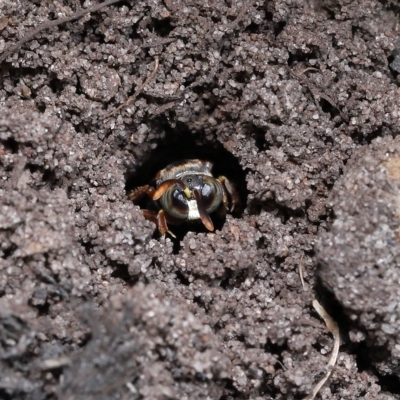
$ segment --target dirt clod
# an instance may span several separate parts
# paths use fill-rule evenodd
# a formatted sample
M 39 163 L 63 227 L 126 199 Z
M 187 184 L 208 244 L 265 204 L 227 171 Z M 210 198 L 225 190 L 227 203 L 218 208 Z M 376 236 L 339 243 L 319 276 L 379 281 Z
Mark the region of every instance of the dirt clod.
M 397 265 L 400 253 L 399 233 L 400 221 L 399 197 L 400 189 L 400 140 L 391 138 L 375 139 L 370 146 L 359 149 L 353 156 L 344 175 L 337 183 L 332 193 L 332 203 L 336 218 L 331 230 L 323 235 L 318 247 L 318 258 L 322 265 L 319 273 L 324 284 L 332 290 L 350 321 L 353 332 L 360 331 L 368 345 L 368 355 L 376 367 L 384 374 L 398 374 L 398 368 L 400 364 L 398 339 L 400 331 L 398 312 L 398 284 L 400 277 Z

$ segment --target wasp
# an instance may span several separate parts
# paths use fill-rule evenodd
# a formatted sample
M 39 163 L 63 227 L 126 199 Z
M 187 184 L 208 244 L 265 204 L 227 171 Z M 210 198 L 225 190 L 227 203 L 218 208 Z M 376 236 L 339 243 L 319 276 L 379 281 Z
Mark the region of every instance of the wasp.
M 209 214 L 217 213 L 221 218 L 228 212 L 236 211 L 240 203 L 239 195 L 232 183 L 224 176 L 214 177 L 212 172 L 213 162 L 197 159 L 188 159 L 173 163 L 158 172 L 151 184 L 138 187 L 128 194 L 128 198 L 136 204 L 140 203 L 144 196 L 148 196 L 154 203 L 158 211 L 143 209 L 142 211 L 145 218 L 155 223 L 162 237 L 167 233 L 174 237 L 176 236 L 169 230 L 168 225 L 178 225 L 185 222 L 200 222 L 210 231 L 214 231 L 214 225 Z

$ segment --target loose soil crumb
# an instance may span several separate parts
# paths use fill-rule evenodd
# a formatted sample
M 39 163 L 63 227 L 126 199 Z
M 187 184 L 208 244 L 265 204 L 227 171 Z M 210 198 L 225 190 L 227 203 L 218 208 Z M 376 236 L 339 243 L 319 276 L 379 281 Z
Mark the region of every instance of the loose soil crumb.
M 316 296 L 339 324 L 343 340 L 335 369 L 317 399 L 399 399 L 398 255 L 398 142 L 395 137 L 400 130 L 399 79 L 396 67 L 400 11 L 398 2 L 370 0 L 205 2 L 196 0 L 122 1 L 41 32 L 5 58 L 0 68 L 0 238 L 0 398 L 15 399 L 300 399 L 310 394 L 325 371 L 334 341 L 311 305 Z M 148 180 L 163 166 L 163 152 L 172 142 L 177 157 L 208 156 L 224 165 L 217 165 L 237 184 L 245 201 L 243 215 L 228 216 L 212 234 L 198 228 L 183 230 L 176 242 L 158 239 L 155 225 L 144 219 L 139 208 L 126 199 L 131 183 Z M 19 2 L 3 0 L 0 5 L 0 55 L 42 23 L 68 17 L 100 2 L 75 0 Z M 305 288 L 298 274 L 301 263 Z

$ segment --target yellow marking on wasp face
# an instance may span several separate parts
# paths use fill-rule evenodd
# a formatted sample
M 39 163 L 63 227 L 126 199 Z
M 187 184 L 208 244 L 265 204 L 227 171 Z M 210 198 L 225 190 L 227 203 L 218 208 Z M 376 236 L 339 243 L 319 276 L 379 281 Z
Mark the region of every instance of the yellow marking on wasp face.
M 188 187 L 186 187 L 183 191 L 185 195 L 188 199 L 192 198 L 192 193 Z

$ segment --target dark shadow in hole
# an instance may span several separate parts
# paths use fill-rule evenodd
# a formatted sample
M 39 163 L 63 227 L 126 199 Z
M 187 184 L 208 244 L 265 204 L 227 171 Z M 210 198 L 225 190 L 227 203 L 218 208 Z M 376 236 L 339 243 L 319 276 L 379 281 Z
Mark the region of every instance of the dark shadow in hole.
M 254 34 L 259 33 L 260 29 L 260 25 L 253 22 L 252 22 L 245 28 L 245 32 L 252 33 Z
M 329 4 L 327 4 L 323 2 L 319 2 L 318 4 L 317 2 L 318 9 L 317 7 L 316 11 L 321 12 L 325 14 L 328 20 L 335 20 L 336 18 L 336 14 L 339 14 L 339 11 L 332 5 L 327 2 Z
M 41 102 L 37 102 L 36 107 L 37 105 L 37 108 L 40 113 L 44 113 L 46 110 L 46 104 L 44 102 L 40 101 Z
M 343 307 L 336 298 L 331 288 L 323 284 L 320 277 L 317 277 L 315 288 L 318 300 L 323 306 L 331 317 L 338 323 L 339 327 L 341 333 L 348 332 L 351 326 L 351 322 L 344 312 Z M 323 266 L 319 265 L 319 270 Z
M 240 288 L 241 286 L 246 280 L 249 274 L 249 269 L 247 269 L 236 271 L 229 269 L 225 269 L 225 272 L 219 284 L 220 287 L 225 290 L 231 290 L 235 288 Z
M 385 0 L 378 0 L 379 3 L 383 5 L 385 9 L 392 11 L 398 17 L 400 17 L 400 4 L 397 3 L 399 2 L 393 2 Z
M 310 51 L 308 52 L 304 52 L 300 50 L 293 53 L 289 53 L 288 64 L 288 66 L 291 66 L 297 63 L 303 63 L 307 62 L 311 59 L 319 59 L 320 57 L 320 52 L 318 47 L 316 46 L 310 46 Z
M 382 126 L 377 129 L 377 130 L 370 132 L 367 134 L 363 134 L 363 133 L 359 131 L 355 131 L 351 136 L 351 137 L 355 143 L 363 145 L 367 145 L 371 143 L 372 141 L 373 140 L 379 137 L 392 136 L 393 136 L 393 134 L 391 130 L 387 127 Z
M 206 111 L 209 115 L 213 114 L 213 113 L 218 106 L 219 105 L 219 101 L 217 97 L 212 93 L 213 87 L 213 83 L 205 83 L 204 85 L 198 86 L 193 88 L 193 92 L 194 92 L 199 95 L 199 96 L 202 100 L 204 104 L 204 107 Z M 204 95 L 206 92 L 208 95 L 206 98 Z
M 273 198 L 264 199 L 260 199 L 256 198 L 252 200 L 251 200 L 248 205 L 248 209 L 249 215 L 258 215 L 263 211 L 267 211 L 265 212 L 271 213 L 277 210 L 278 207 L 276 203 Z
M 356 355 L 357 367 L 360 372 L 367 371 L 371 371 L 378 376 L 378 380 L 379 384 L 382 388 L 382 390 L 386 390 L 392 394 L 400 394 L 400 379 L 399 375 L 400 371 L 400 366 L 395 367 L 392 371 L 392 374 L 384 375 L 380 375 L 379 373 L 373 365 L 370 357 L 372 353 L 375 361 L 384 361 L 389 359 L 390 353 L 388 349 L 381 347 L 372 347 L 365 342 L 361 342 L 361 343 L 357 345 L 353 345 L 353 351 Z
M 276 356 L 276 359 L 280 361 L 275 364 L 275 368 L 278 370 L 282 369 L 283 367 L 282 368 L 284 361 L 282 355 L 283 352 L 288 351 L 288 347 L 286 343 L 282 344 L 273 343 L 272 341 L 268 340 L 267 341 L 264 346 L 263 350 L 267 353 L 268 353 L 272 354 Z
M 267 129 L 258 127 L 253 124 L 249 124 L 243 128 L 245 132 L 252 136 L 253 136 L 256 145 L 259 151 L 262 151 L 269 150 L 271 146 L 270 145 L 266 138 L 266 133 Z
M 230 288 L 231 286 L 231 280 L 234 276 L 234 271 L 230 269 L 226 269 L 225 272 L 224 276 L 220 282 L 219 286 L 223 289 L 226 290 Z
M 19 150 L 19 143 L 12 137 L 11 137 L 3 141 L 2 142 L 2 143 L 6 152 L 9 153 L 13 154 L 17 154 Z
M 236 387 L 236 383 L 233 382 L 232 379 L 226 378 L 221 379 L 222 384 L 223 382 L 224 392 L 229 394 L 227 394 L 222 395 L 219 399 L 220 400 L 225 400 L 238 399 L 243 398 L 241 393 Z
M 270 123 L 275 125 L 278 126 L 283 126 L 283 122 L 282 121 L 278 116 L 271 116 L 270 121 Z M 277 146 L 277 144 L 273 144 L 276 146 Z M 281 146 L 280 144 L 279 148 Z
M 400 366 L 393 371 L 393 375 L 379 376 L 378 377 L 378 382 L 382 389 L 382 391 L 386 391 L 392 394 L 400 394 Z
M 329 113 L 331 118 L 332 119 L 333 119 L 339 115 L 340 115 L 340 113 L 338 109 L 336 107 L 326 100 L 322 98 L 320 98 L 319 104 L 324 113 Z
M 269 11 L 266 10 L 265 13 L 265 20 L 271 22 L 273 22 L 273 13 Z
M 113 272 L 111 273 L 111 277 L 120 279 L 127 283 L 129 286 L 133 286 L 136 284 L 139 279 L 139 275 L 135 275 L 135 276 L 129 274 L 128 266 L 125 264 L 119 263 L 114 261 L 108 260 L 109 264 L 113 266 Z
M 279 35 L 284 29 L 286 25 L 286 21 L 281 21 L 273 23 L 273 29 L 275 37 L 279 36 Z
M 160 20 L 153 18 L 152 19 L 152 26 L 156 34 L 161 37 L 167 37 L 174 28 L 171 23 L 171 18 L 167 18 Z
M 399 75 L 400 71 L 400 43 L 398 43 L 398 48 L 394 49 L 390 56 L 388 56 L 387 60 L 391 76 L 395 81 Z
M 176 272 L 176 276 L 179 282 L 184 286 L 188 286 L 190 285 L 190 281 L 186 277 L 181 271 L 177 270 Z
M 272 27 L 275 37 L 277 37 L 284 29 L 287 23 L 286 21 L 274 21 L 274 14 L 271 12 L 267 10 L 265 10 L 265 20 L 270 22 L 268 25 L 268 27 Z
M 30 302 L 29 301 L 29 305 L 33 308 L 35 308 L 38 312 L 38 317 L 40 317 L 47 316 L 49 313 L 50 305 L 47 301 L 44 305 L 35 305 Z
M 52 92 L 57 94 L 61 93 L 64 89 L 66 85 L 66 82 L 62 81 L 55 77 L 51 79 L 48 86 L 51 88 Z
M 357 37 L 357 35 L 361 37 L 368 42 L 373 40 L 373 35 L 366 29 L 362 26 L 357 25 L 353 25 L 351 26 L 352 36 L 354 40 L 356 35 Z
M 9 246 L 2 250 L 3 251 L 3 255 L 2 258 L 5 259 L 6 259 L 12 256 L 16 250 L 17 250 L 18 246 L 14 244 L 10 244 Z M 5 292 L 3 294 L 3 291 L 0 287 L 0 297 L 2 297 Z
M 53 190 L 57 185 L 58 184 L 55 172 L 53 169 L 46 169 L 42 166 L 36 165 L 37 164 L 27 163 L 26 168 L 31 172 L 29 173 L 33 174 L 37 172 L 42 174 L 41 180 L 36 182 L 34 186 L 38 188 L 46 186 Z
M 235 187 L 238 192 L 242 206 L 233 216 L 240 216 L 246 204 L 248 194 L 246 186 L 245 174 L 238 161 L 232 154 L 225 149 L 221 143 L 216 140 L 208 141 L 204 139 L 205 135 L 194 135 L 183 125 L 178 125 L 176 129 L 167 132 L 164 140 L 158 143 L 157 148 L 143 156 L 142 160 L 135 166 L 130 167 L 126 174 L 126 189 L 128 193 L 137 187 L 147 184 L 154 184 L 154 178 L 157 172 L 174 162 L 189 159 L 199 159 L 211 161 L 213 164 L 212 172 L 215 178 L 222 175 L 229 179 Z M 171 231 L 177 236 L 178 242 L 184 237 L 187 231 L 202 232 L 208 232 L 201 223 L 194 222 L 190 223 L 185 222 L 180 225 L 176 225 L 172 226 Z M 158 206 L 150 199 L 146 196 L 144 200 L 139 204 L 142 209 L 158 210 Z M 211 216 L 217 230 L 222 228 L 225 218 L 222 219 L 213 214 Z M 179 251 L 179 246 L 175 246 L 175 251 Z
M 233 74 L 233 79 L 237 82 L 245 84 L 246 84 L 251 81 L 250 80 L 252 76 L 252 75 L 245 71 L 241 71 Z

